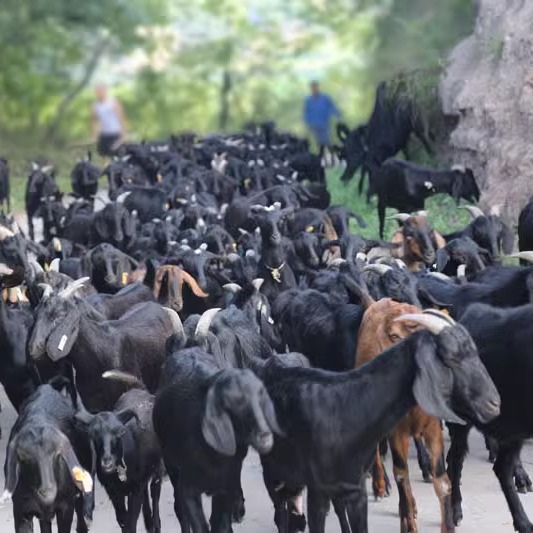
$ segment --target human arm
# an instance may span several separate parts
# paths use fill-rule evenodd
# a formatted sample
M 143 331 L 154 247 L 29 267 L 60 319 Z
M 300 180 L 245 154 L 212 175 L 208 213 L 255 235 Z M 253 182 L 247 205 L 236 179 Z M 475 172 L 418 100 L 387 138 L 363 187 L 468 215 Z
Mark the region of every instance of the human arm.
M 341 114 L 335 103 L 331 97 L 328 97 L 329 99 L 331 114 L 333 116 L 337 118 L 338 119 L 340 119 L 342 115 Z
M 123 106 L 120 101 L 119 101 L 115 99 L 114 102 L 115 110 L 119 119 L 120 124 L 121 128 L 121 140 L 124 140 L 126 136 L 127 126 L 127 121 L 125 113 Z
M 98 135 L 98 119 L 95 110 L 93 109 L 91 113 L 91 135 L 94 142 L 96 142 Z

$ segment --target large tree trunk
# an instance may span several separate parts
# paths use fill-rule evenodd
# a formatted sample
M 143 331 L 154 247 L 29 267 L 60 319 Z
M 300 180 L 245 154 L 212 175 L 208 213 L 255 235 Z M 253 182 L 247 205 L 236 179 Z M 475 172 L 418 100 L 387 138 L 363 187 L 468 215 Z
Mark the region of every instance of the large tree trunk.
M 226 68 L 223 73 L 222 80 L 220 95 L 220 106 L 219 125 L 219 129 L 224 132 L 228 126 L 230 114 L 229 105 L 229 96 L 231 91 L 232 85 L 232 81 L 230 71 Z
M 90 82 L 97 67 L 110 42 L 110 38 L 106 36 L 99 40 L 94 48 L 93 52 L 85 66 L 83 75 L 81 78 L 64 97 L 59 104 L 54 118 L 51 124 L 47 130 L 46 135 L 48 141 L 55 141 L 58 129 L 69 107 Z

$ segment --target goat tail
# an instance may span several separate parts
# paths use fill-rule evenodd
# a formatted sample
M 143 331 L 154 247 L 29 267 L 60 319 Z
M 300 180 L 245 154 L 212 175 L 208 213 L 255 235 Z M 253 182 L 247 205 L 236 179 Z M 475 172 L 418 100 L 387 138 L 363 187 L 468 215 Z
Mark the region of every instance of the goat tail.
M 102 378 L 109 380 L 117 381 L 125 384 L 133 388 L 147 389 L 146 388 L 143 382 L 135 376 L 129 373 L 118 370 L 111 370 L 103 373 Z

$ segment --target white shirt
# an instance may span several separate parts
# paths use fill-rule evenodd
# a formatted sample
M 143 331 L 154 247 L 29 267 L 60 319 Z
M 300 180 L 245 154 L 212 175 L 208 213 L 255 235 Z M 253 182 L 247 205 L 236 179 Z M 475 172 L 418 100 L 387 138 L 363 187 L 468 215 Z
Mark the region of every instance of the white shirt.
M 104 100 L 95 102 L 93 109 L 96 116 L 100 124 L 100 133 L 106 135 L 119 135 L 122 133 L 122 129 L 119 114 L 118 114 L 116 101 L 112 98 L 108 98 Z

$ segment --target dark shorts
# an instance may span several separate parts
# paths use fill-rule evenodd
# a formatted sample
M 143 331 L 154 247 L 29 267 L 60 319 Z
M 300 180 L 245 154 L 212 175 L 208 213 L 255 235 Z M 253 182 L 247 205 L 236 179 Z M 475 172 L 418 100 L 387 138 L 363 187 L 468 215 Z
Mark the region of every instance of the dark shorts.
M 312 127 L 312 131 L 318 146 L 330 146 L 330 136 L 329 125 L 327 126 L 316 126 Z
M 109 157 L 115 154 L 115 145 L 120 138 L 120 134 L 100 134 L 97 141 L 97 150 L 99 155 L 103 157 Z

